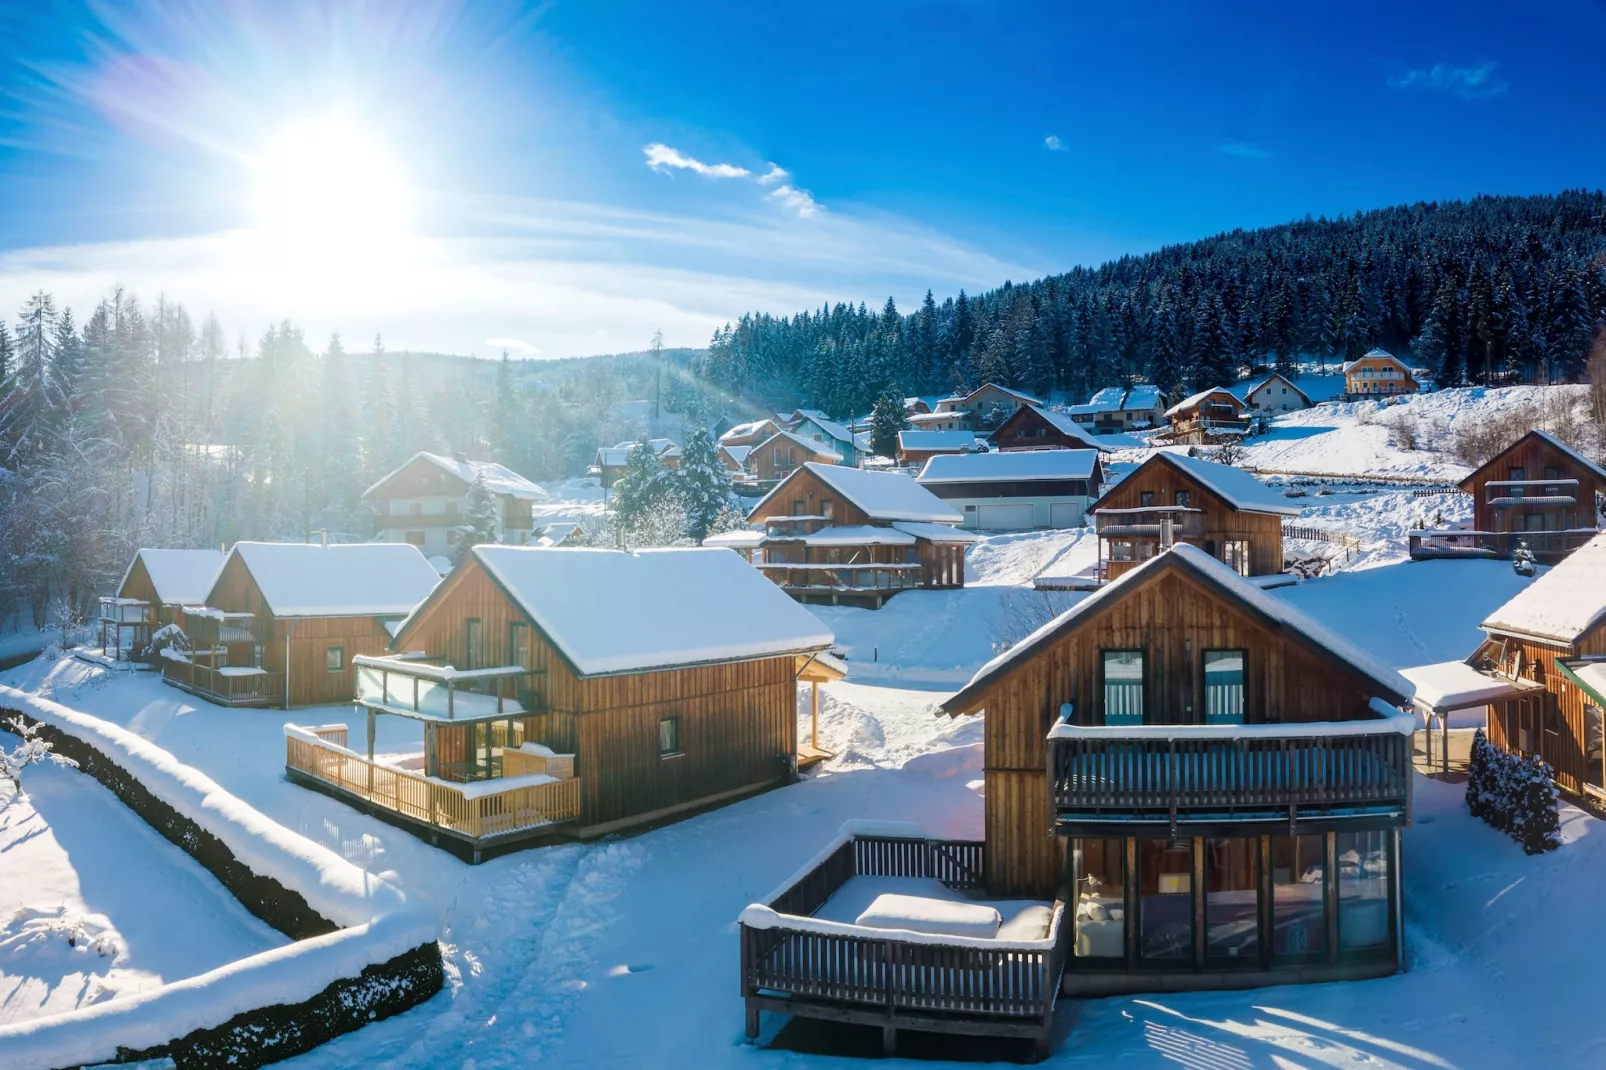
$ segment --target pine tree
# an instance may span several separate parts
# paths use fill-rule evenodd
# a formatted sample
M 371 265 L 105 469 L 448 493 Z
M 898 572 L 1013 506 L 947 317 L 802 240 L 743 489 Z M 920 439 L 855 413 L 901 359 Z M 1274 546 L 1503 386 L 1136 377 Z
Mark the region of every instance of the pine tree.
M 483 473 L 477 473 L 466 497 L 463 518 L 464 522 L 458 529 L 458 544 L 460 554 L 477 545 L 492 544 L 497 541 L 498 514 L 496 501 L 486 484 Z
M 706 428 L 696 425 L 687 436 L 682 448 L 679 466 L 666 473 L 684 512 L 686 534 L 699 543 L 709 534 L 720 514 L 730 508 L 732 486 L 728 471 L 720 460 L 714 440 Z
M 884 457 L 895 457 L 898 452 L 899 433 L 911 426 L 908 416 L 901 399 L 888 392 L 877 398 L 871 414 L 871 449 L 874 454 Z
M 663 475 L 664 469 L 658 456 L 648 442 L 643 440 L 632 445 L 627 455 L 625 471 L 614 487 L 610 510 L 614 527 L 627 530 L 642 518 L 665 495 L 667 488 Z

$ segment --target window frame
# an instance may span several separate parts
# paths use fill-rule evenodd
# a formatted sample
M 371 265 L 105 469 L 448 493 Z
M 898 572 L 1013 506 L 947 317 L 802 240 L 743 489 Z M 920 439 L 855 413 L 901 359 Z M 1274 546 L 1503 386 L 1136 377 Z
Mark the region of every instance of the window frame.
M 1207 724 L 1237 725 L 1247 723 L 1249 668 L 1249 651 L 1245 648 L 1229 647 L 1201 649 L 1200 653 L 1200 683 L 1201 691 L 1198 708 L 1202 719 L 1200 723 Z M 1209 708 L 1208 657 L 1213 654 L 1235 654 L 1240 658 L 1241 664 L 1239 685 L 1241 696 L 1241 708 L 1236 721 L 1221 720 L 1211 721 Z
M 325 646 L 325 672 L 345 672 L 346 664 L 343 645 Z M 330 665 L 331 655 L 334 655 L 335 665 Z
M 1146 723 L 1147 709 L 1147 665 L 1146 650 L 1140 647 L 1123 647 L 1119 648 L 1099 648 L 1099 711 L 1105 725 L 1140 725 Z M 1108 671 L 1109 657 L 1116 654 L 1136 654 L 1139 660 L 1139 708 L 1136 721 L 1130 720 L 1130 715 L 1125 715 L 1123 720 L 1111 722 L 1109 712 Z
M 484 632 L 484 621 L 476 616 L 465 619 L 464 636 L 464 653 L 465 669 L 470 671 L 486 667 L 482 663 L 485 659 Z
M 675 716 L 660 718 L 658 722 L 658 757 L 661 761 L 683 756 L 684 751 L 680 733 L 680 716 Z M 665 750 L 664 741 L 665 726 L 669 726 L 672 737 L 672 749 Z

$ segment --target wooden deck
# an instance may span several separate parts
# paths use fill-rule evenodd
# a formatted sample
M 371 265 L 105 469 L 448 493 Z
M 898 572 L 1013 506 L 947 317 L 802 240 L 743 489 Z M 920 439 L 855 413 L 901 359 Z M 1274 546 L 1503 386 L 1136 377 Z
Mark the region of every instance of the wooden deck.
M 162 669 L 164 682 L 218 705 L 236 707 L 268 707 L 285 705 L 285 678 L 282 673 L 260 672 L 237 674 L 192 663 L 166 660 Z
M 829 760 L 835 757 L 835 752 L 816 746 L 805 740 L 800 740 L 797 749 L 797 765 L 800 770 L 805 769 Z

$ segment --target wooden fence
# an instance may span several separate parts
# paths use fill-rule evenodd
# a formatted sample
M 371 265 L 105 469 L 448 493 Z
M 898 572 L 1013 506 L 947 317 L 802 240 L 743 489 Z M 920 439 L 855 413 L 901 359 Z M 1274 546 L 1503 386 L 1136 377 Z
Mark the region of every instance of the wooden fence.
M 1282 536 L 1286 539 L 1295 539 L 1318 542 L 1340 546 L 1349 551 L 1361 552 L 1364 548 L 1362 541 L 1350 535 L 1325 529 L 1307 526 L 1284 524 L 1282 528 Z
M 1064 963 L 1058 928 L 1050 931 L 1050 948 L 947 946 L 932 940 L 916 942 L 890 937 L 829 934 L 785 926 L 760 929 L 741 925 L 742 988 L 748 1004 L 749 1035 L 756 1035 L 758 1010 L 881 1025 L 889 1051 L 897 1028 L 1026 1037 L 1036 1040 L 1039 1054 L 1046 1053 Z M 780 914 L 807 918 L 854 876 L 934 878 L 955 889 L 980 889 L 984 881 L 982 842 L 859 836 L 845 843 L 768 904 Z
M 282 673 L 262 672 L 232 673 L 191 663 L 165 659 L 163 666 L 163 677 L 165 681 L 222 705 L 282 705 L 285 699 L 285 678 Z
M 287 735 L 285 767 L 399 815 L 475 842 L 576 819 L 580 813 L 580 778 L 483 794 L 464 790 L 469 786 L 445 783 L 368 760 L 350 752 Z

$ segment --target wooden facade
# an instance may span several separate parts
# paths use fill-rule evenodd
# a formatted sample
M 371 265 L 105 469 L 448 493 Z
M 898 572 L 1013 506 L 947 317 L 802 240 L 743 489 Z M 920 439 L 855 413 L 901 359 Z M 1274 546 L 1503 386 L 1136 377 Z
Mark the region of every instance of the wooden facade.
M 150 623 L 156 628 L 175 623 L 182 623 L 182 605 L 163 603 L 150 576 L 142 557 L 136 555 L 117 593 L 118 598 L 143 600 L 150 606 Z
M 1543 533 L 1598 528 L 1597 495 L 1606 494 L 1606 472 L 1543 432 L 1529 431 L 1460 482 L 1459 489 L 1473 496 L 1473 528 L 1483 533 Z
M 1249 406 L 1223 387 L 1200 392 L 1178 404 L 1166 413 L 1170 426 L 1164 437 L 1171 442 L 1205 443 L 1223 435 L 1240 435 L 1248 429 Z
M 953 413 L 964 418 L 963 428 L 980 432 L 992 432 L 1022 405 L 1043 405 L 1043 400 L 988 382 L 965 395 L 941 399 L 936 406 L 936 413 Z
M 656 820 L 790 780 L 797 751 L 797 659 L 794 655 L 604 676 L 583 676 L 572 667 L 537 622 L 520 607 L 473 556 L 468 557 L 414 615 L 392 645 L 395 651 L 418 651 L 456 666 L 470 668 L 467 621 L 478 621 L 486 665 L 522 664 L 531 671 L 519 691 L 526 710 L 525 737 L 562 753 L 575 755 L 575 777 L 581 781 L 580 834 L 595 835 Z M 678 718 L 679 753 L 660 753 L 660 721 Z M 524 654 L 521 661 L 515 648 L 515 630 Z
M 1420 390 L 1420 384 L 1410 368 L 1392 355 L 1380 350 L 1374 350 L 1343 366 L 1346 384 L 1346 395 L 1350 400 L 1383 398 L 1415 393 Z
M 1515 754 L 1537 754 L 1551 766 L 1557 785 L 1570 792 L 1606 798 L 1606 782 L 1603 778 L 1600 706 L 1557 666 L 1561 660 L 1582 657 L 1606 657 L 1606 622 L 1583 633 L 1571 645 L 1492 631 L 1470 660 L 1473 664 L 1493 673 L 1544 684 L 1544 691 L 1536 690 L 1501 700 L 1489 706 L 1487 736 L 1495 746 Z
M 990 434 L 989 441 L 999 451 L 1023 450 L 1104 448 L 1068 416 L 1053 417 L 1037 406 L 1022 405 Z
M 378 541 L 409 542 L 428 555 L 450 554 L 457 550 L 457 529 L 464 523 L 473 476 L 483 468 L 492 494 L 496 516 L 495 533 L 497 541 L 521 545 L 533 540 L 532 501 L 546 496 L 540 488 L 495 462 L 470 462 L 420 452 L 364 492 L 363 498 L 374 513 L 374 538 Z M 503 487 L 520 489 L 516 494 Z
M 746 456 L 744 466 L 756 482 L 772 483 L 783 480 L 809 461 L 833 464 L 840 463 L 842 457 L 826 444 L 811 441 L 781 430 L 758 445 L 754 446 Z
M 1112 581 L 1160 551 L 1162 522 L 1170 521 L 1174 540 L 1198 546 L 1244 575 L 1261 576 L 1283 571 L 1282 517 L 1278 514 L 1239 509 L 1161 454 L 1156 454 L 1104 494 L 1090 509 L 1095 517 L 1105 577 Z

